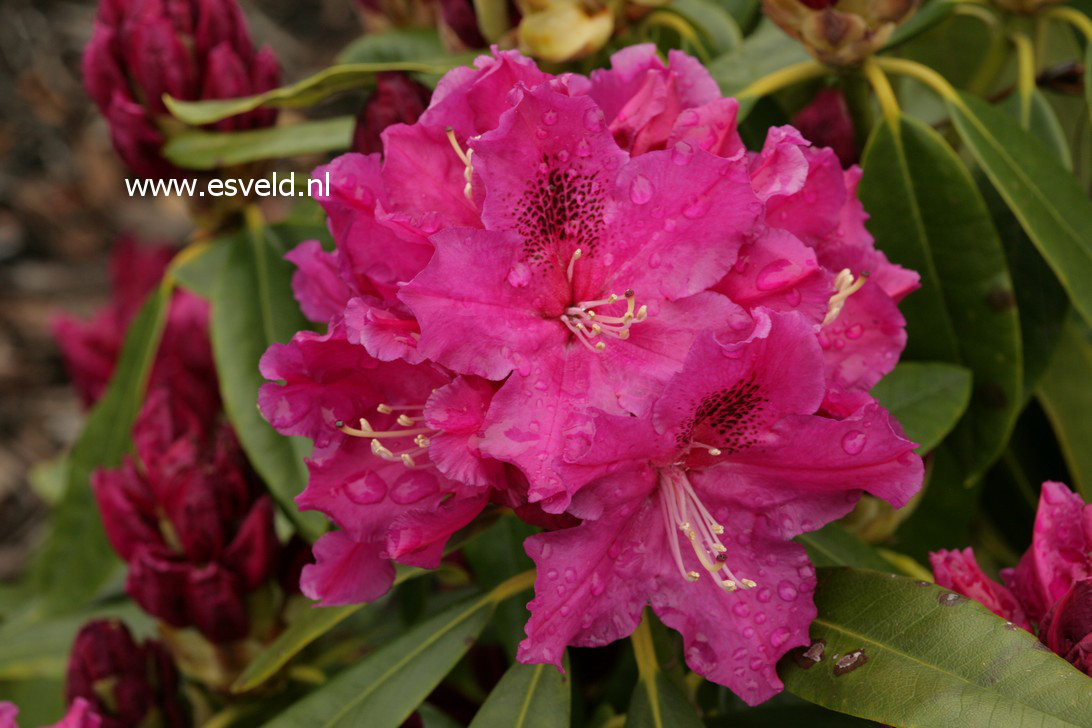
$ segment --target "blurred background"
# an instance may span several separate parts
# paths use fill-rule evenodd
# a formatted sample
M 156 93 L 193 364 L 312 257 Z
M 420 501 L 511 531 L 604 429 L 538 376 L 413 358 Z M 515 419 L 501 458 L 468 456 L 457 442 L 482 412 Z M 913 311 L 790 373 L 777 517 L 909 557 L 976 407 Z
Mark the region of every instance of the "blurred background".
M 106 300 L 109 290 L 108 252 L 121 233 L 177 244 L 189 233 L 190 223 L 179 198 L 131 198 L 124 188 L 126 169 L 111 147 L 106 123 L 83 90 L 79 58 L 90 35 L 97 3 L 93 0 L 4 0 L 0 5 L 0 582 L 14 579 L 25 569 L 29 555 L 43 539 L 47 504 L 57 491 L 51 487 L 48 463 L 74 442 L 83 414 L 77 394 L 68 382 L 49 324 L 58 311 L 86 319 Z M 275 47 L 286 79 L 299 78 L 330 64 L 336 52 L 361 33 L 354 3 L 344 0 L 262 0 L 242 4 L 254 38 Z

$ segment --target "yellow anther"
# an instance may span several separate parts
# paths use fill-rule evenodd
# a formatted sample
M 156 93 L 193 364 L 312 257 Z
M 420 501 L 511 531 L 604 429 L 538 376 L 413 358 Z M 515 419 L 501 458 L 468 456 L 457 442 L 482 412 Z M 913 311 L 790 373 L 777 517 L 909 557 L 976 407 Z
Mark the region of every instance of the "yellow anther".
M 741 582 L 745 588 L 753 588 L 757 586 L 756 582 L 752 580 L 748 579 L 741 579 Z
M 735 591 L 739 588 L 735 581 L 731 580 L 725 580 L 721 582 L 721 586 L 725 591 L 730 593 Z
M 691 570 L 687 572 L 686 577 L 689 581 L 694 582 L 700 578 L 700 574 L 696 571 Z
M 391 414 L 393 411 L 389 405 L 381 403 L 376 408 L 378 412 L 385 414 Z

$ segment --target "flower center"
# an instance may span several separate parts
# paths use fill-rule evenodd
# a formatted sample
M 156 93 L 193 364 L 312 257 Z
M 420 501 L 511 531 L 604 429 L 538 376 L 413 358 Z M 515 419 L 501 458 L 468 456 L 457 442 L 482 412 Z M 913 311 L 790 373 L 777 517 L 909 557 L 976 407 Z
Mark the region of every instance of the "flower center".
M 753 580 L 737 578 L 727 564 L 727 548 L 720 539 L 725 530 L 723 526 L 715 520 L 701 501 L 681 468 L 673 466 L 659 470 L 659 496 L 661 500 L 661 510 L 669 543 L 677 568 L 684 579 L 694 582 L 700 578 L 700 572 L 687 569 L 683 562 L 682 553 L 675 530 L 680 530 L 688 540 L 695 555 L 703 568 L 719 581 L 719 586 L 727 592 L 733 592 L 740 588 L 748 589 L 757 586 Z
M 578 302 L 566 309 L 559 319 L 587 349 L 599 354 L 606 348 L 606 344 L 601 338 L 611 337 L 621 340 L 629 339 L 631 325 L 647 319 L 647 306 L 643 305 L 637 309 L 634 290 L 628 289 L 620 296 L 612 292 L 606 298 L 594 300 Z M 596 311 L 596 307 L 604 307 L 612 305 L 622 300 L 627 304 L 626 311 L 620 316 Z M 571 286 L 575 264 L 582 256 L 582 250 L 578 248 L 574 251 L 567 268 L 567 277 Z
M 826 326 L 834 322 L 838 317 L 847 299 L 864 285 L 869 275 L 868 272 L 863 272 L 855 281 L 849 268 L 840 271 L 835 278 L 834 284 L 835 292 L 829 300 L 827 313 L 821 325 Z
M 397 405 L 379 404 L 376 409 L 380 413 L 386 415 L 398 414 L 395 421 L 396 427 L 383 431 L 375 430 L 367 419 L 359 418 L 359 428 L 350 427 L 340 420 L 334 424 L 345 435 L 370 439 L 372 453 L 392 463 L 399 461 L 408 468 L 430 467 L 431 463 L 419 463 L 418 458 L 427 454 L 432 437 L 441 431 L 419 426 L 425 419 L 421 414 L 425 405 Z

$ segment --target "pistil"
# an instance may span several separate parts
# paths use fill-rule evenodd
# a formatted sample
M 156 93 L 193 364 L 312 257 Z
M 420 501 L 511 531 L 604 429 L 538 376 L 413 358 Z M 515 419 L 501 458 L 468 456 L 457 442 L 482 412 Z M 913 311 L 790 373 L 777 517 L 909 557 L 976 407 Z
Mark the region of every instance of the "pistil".
M 724 527 L 714 519 L 697 495 L 682 469 L 675 466 L 660 470 L 659 489 L 664 523 L 673 557 L 680 574 L 688 581 L 698 581 L 701 572 L 687 569 L 683 562 L 682 553 L 675 530 L 681 531 L 688 541 L 702 568 L 718 580 L 720 587 L 728 592 L 755 587 L 756 583 L 749 579 L 739 579 L 727 565 L 727 548 L 719 537 L 725 533 Z

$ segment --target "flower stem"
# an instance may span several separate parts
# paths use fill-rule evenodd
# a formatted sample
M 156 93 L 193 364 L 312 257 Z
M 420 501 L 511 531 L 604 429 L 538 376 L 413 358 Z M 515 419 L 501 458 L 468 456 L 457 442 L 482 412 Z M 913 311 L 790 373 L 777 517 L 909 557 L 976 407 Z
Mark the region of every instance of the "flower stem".
M 510 578 L 498 585 L 487 595 L 487 599 L 495 603 L 498 603 L 532 587 L 536 576 L 536 571 L 531 569 Z
M 798 83 L 822 77 L 831 73 L 831 70 L 815 61 L 806 61 L 783 68 L 758 79 L 736 94 L 737 98 L 757 98 L 771 94 Z
M 1047 17 L 1068 23 L 1083 33 L 1088 41 L 1092 43 L 1092 19 L 1080 11 L 1071 7 L 1062 6 L 1052 8 L 1046 11 L 1045 15 Z
M 1032 95 L 1036 85 L 1036 66 L 1033 47 L 1029 38 L 1023 32 L 1014 32 L 1011 37 L 1017 56 L 1017 85 L 1021 126 L 1026 129 L 1030 128 Z
M 848 108 L 854 131 L 854 138 L 857 149 L 863 150 L 866 146 L 874 125 L 874 115 L 870 90 L 868 82 L 859 70 L 854 70 L 843 73 L 840 80 L 845 101 Z
M 642 620 L 631 637 L 639 673 L 642 680 L 653 680 L 656 673 L 659 669 L 649 622 L 649 616 L 647 612 L 642 615 Z
M 876 57 L 876 64 L 882 70 L 889 73 L 908 76 L 917 80 L 930 88 L 941 97 L 947 101 L 960 102 L 958 93 L 952 85 L 939 73 L 925 65 L 915 61 L 898 58 Z
M 898 120 L 901 115 L 901 110 L 894 91 L 886 75 L 873 58 L 869 58 L 864 62 L 863 71 L 875 93 L 882 112 L 887 122 L 893 125 L 897 124 Z

